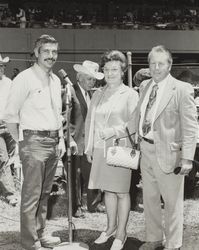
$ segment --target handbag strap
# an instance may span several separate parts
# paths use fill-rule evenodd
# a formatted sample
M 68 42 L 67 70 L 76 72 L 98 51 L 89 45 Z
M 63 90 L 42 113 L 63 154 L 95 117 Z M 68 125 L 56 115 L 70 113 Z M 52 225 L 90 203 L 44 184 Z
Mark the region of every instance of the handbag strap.
M 131 135 L 129 131 L 128 127 L 126 127 L 126 131 L 130 142 L 133 149 L 137 148 L 136 147 L 136 145 L 134 141 L 132 140 Z

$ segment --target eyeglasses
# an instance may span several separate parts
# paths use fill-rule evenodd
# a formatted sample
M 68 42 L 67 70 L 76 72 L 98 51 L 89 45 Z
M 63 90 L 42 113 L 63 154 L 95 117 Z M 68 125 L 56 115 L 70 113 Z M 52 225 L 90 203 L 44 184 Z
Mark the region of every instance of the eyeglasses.
M 149 63 L 150 67 L 156 68 L 159 67 L 157 68 L 162 68 L 166 65 L 168 64 L 160 62 L 154 63 L 156 62 L 151 62 Z
M 107 69 L 109 68 L 103 68 L 103 72 L 106 73 L 110 73 L 108 72 L 113 73 L 119 72 L 117 71 L 120 70 L 120 68 L 113 68 Z
M 57 50 L 53 50 L 43 49 L 45 50 L 40 50 L 40 52 L 46 55 L 48 55 L 52 54 L 53 56 L 57 56 L 58 52 Z

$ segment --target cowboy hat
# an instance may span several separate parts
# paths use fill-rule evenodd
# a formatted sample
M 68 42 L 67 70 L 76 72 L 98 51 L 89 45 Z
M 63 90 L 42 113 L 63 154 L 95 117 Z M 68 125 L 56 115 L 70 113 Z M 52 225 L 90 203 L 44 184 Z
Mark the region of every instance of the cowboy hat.
M 9 58 L 9 57 L 2 58 L 1 53 L 0 56 L 0 64 L 7 63 L 8 63 L 10 59 Z
M 149 68 L 142 68 L 136 72 L 133 78 L 133 83 L 134 81 L 135 85 L 139 87 L 142 81 L 147 79 L 151 78 L 151 76 Z
M 76 72 L 78 72 L 86 74 L 98 80 L 102 80 L 104 78 L 104 74 L 100 72 L 98 72 L 99 70 L 99 65 L 97 63 L 87 60 L 86 60 L 81 64 L 83 65 L 79 64 L 74 64 L 73 67 Z

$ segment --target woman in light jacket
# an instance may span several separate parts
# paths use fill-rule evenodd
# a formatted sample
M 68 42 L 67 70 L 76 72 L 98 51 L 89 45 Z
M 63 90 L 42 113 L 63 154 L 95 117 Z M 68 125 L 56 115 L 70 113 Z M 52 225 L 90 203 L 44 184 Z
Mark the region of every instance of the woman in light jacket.
M 107 52 L 102 56 L 101 63 L 105 77 L 106 85 L 95 92 L 92 98 L 89 110 L 87 115 L 85 127 L 85 152 L 89 161 L 92 162 L 89 184 L 89 189 L 100 189 L 104 191 L 105 195 L 105 203 L 107 215 L 107 228 L 95 241 L 96 244 L 101 244 L 106 242 L 113 234 L 115 238 L 112 245 L 111 250 L 118 250 L 122 249 L 127 238 L 126 227 L 130 209 L 130 199 L 129 192 L 131 176 L 131 170 L 119 167 L 110 166 L 106 164 L 106 158 L 107 148 L 113 145 L 114 139 L 121 135 L 125 137 L 125 123 L 130 120 L 138 101 L 138 95 L 136 91 L 124 85 L 123 81 L 124 73 L 127 67 L 127 64 L 125 55 L 119 51 L 113 50 L 114 51 Z M 128 140 L 127 137 L 121 141 L 126 144 Z

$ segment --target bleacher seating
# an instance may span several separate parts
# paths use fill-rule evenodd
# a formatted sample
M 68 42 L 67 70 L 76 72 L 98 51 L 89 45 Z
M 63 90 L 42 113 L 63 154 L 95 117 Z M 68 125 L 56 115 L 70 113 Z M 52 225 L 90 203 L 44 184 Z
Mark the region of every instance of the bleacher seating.
M 142 2 L 134 0 L 134 1 L 129 0 L 121 1 L 114 4 L 110 0 L 104 1 L 96 0 L 88 3 L 88 1 L 77 0 L 72 2 L 68 0 L 61 0 L 53 2 L 49 5 L 49 1 L 45 0 L 41 1 L 37 0 L 33 1 L 26 0 L 24 1 L 20 1 L 18 6 L 15 2 L 14 6 L 12 1 L 7 0 L 9 4 L 0 6 L 0 27 L 41 28 L 93 28 L 105 28 L 103 27 L 122 29 L 150 29 L 173 30 L 185 30 L 189 29 L 194 30 L 199 30 L 199 0 L 185 1 L 180 1 L 177 5 L 177 2 L 172 0 L 162 1 L 151 1 L 149 6 L 147 0 L 142 1 Z

